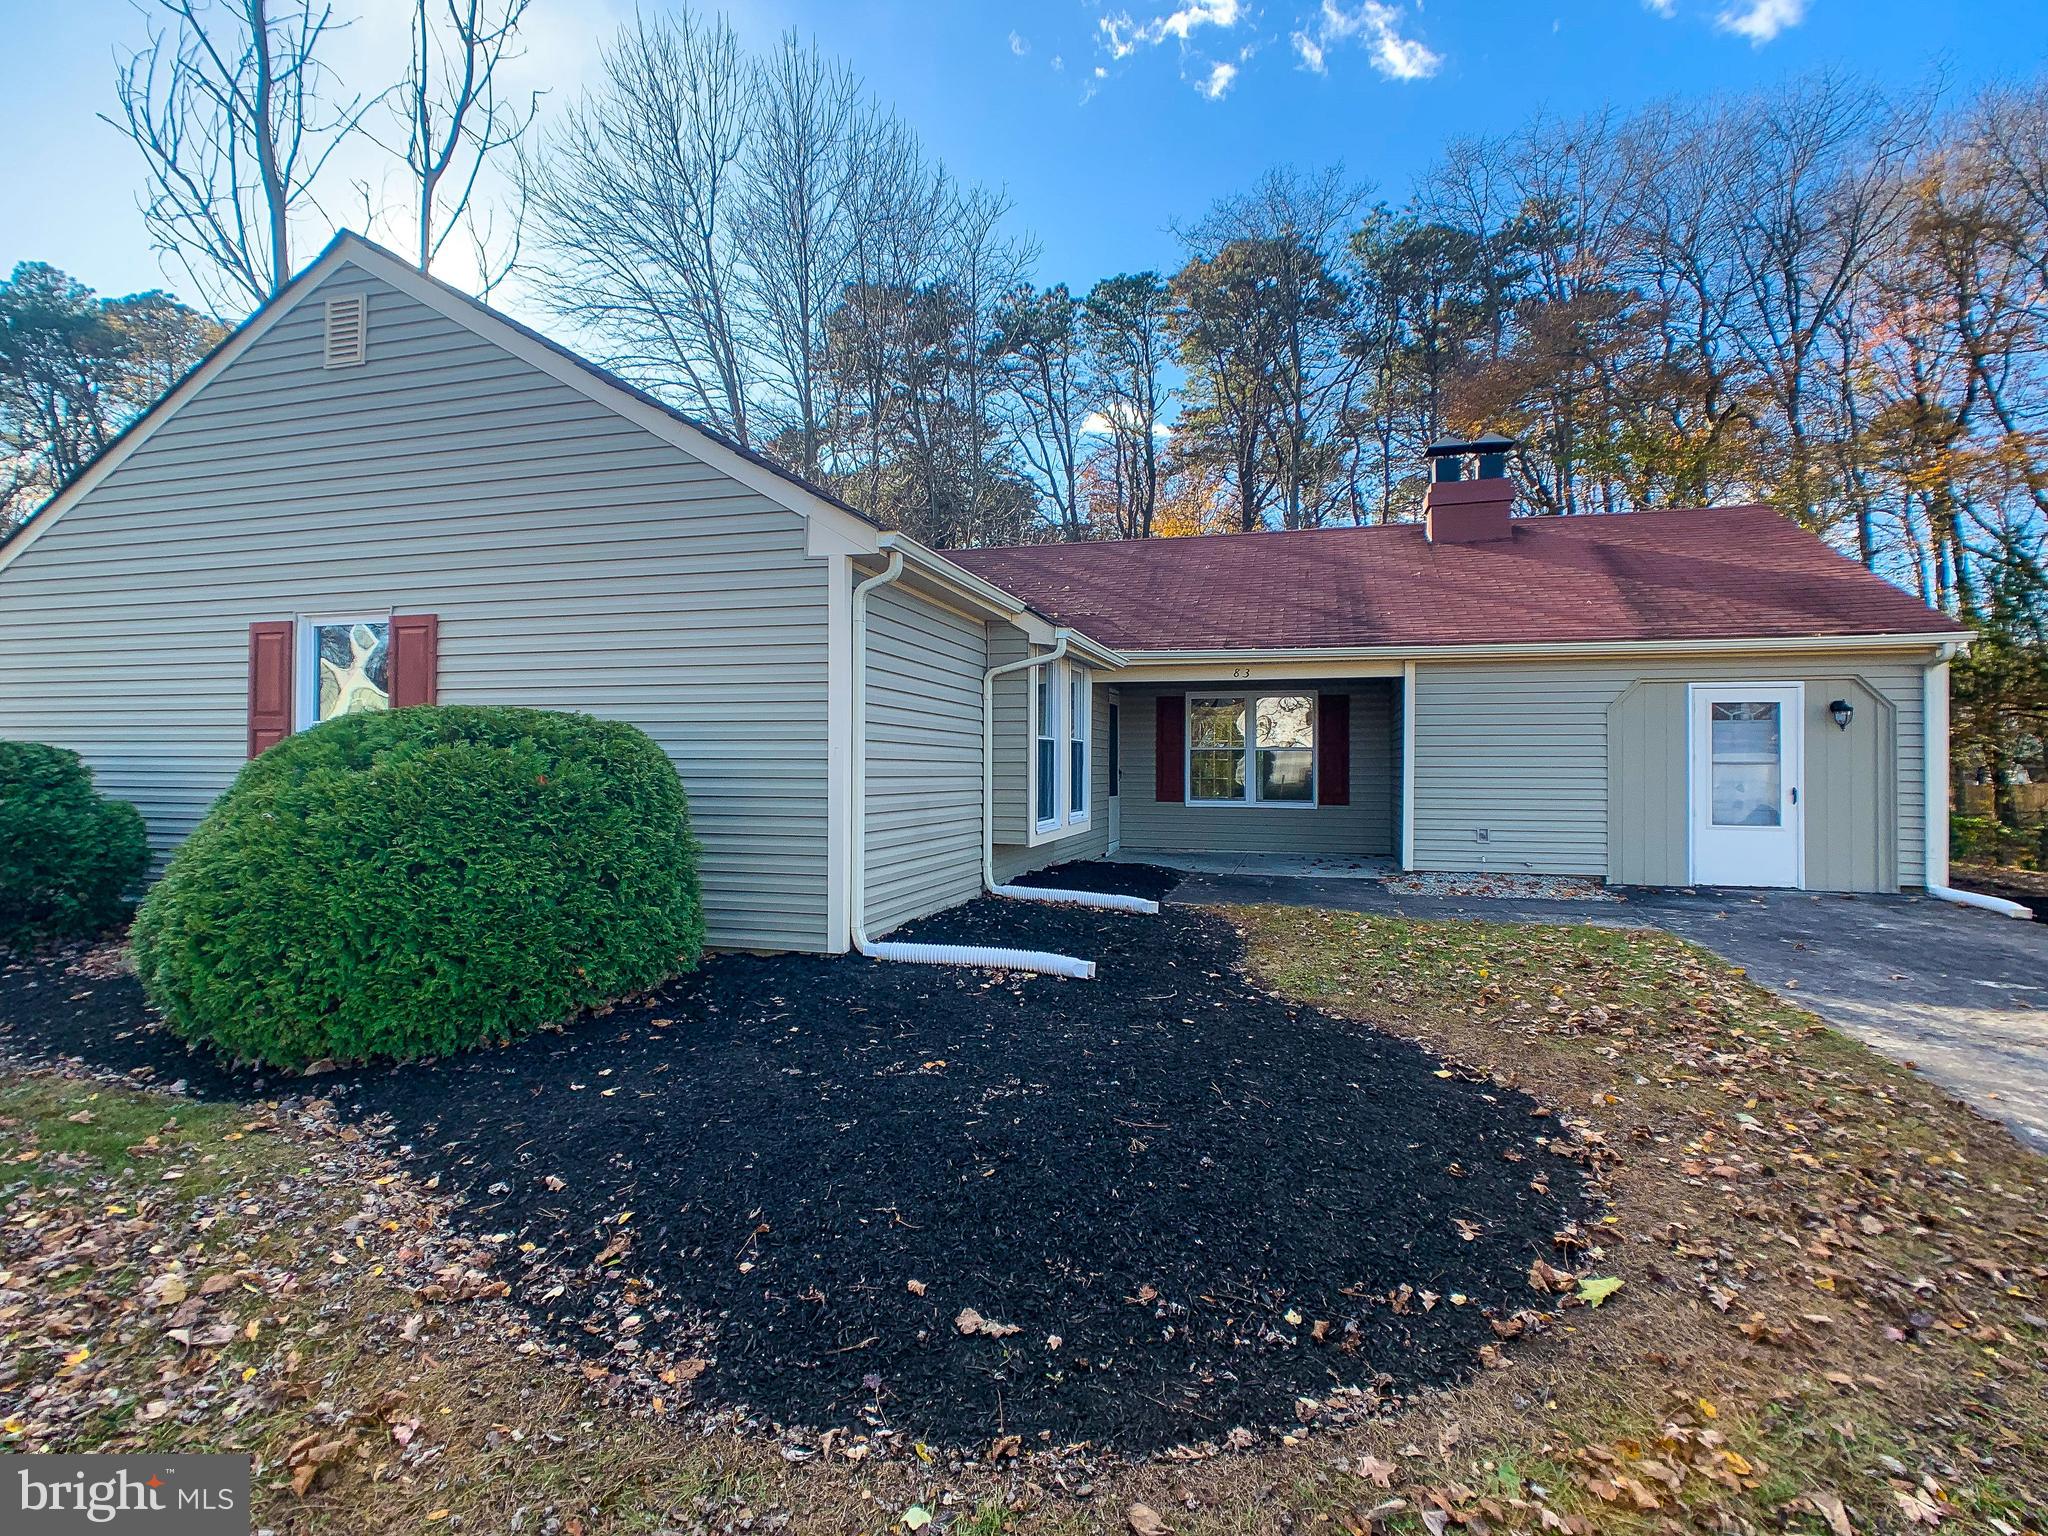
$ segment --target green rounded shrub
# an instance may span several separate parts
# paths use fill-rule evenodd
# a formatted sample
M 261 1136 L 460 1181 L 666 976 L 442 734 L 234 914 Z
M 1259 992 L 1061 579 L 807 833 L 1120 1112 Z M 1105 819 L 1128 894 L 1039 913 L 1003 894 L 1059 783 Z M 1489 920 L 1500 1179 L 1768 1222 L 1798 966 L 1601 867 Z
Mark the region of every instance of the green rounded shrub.
M 684 787 L 663 751 L 635 727 L 579 715 L 502 707 L 426 707 L 345 715 L 283 741 L 249 763 L 176 855 L 137 916 L 134 953 L 145 989 L 177 1033 L 238 1058 L 298 1069 L 320 1060 L 416 1059 L 515 1037 L 656 984 L 695 964 L 703 947 L 701 906 Z
M 133 804 L 105 798 L 94 789 L 90 771 L 76 752 L 37 743 L 0 740 L 0 947 L 19 948 L 42 940 L 88 937 L 113 925 L 127 914 L 126 896 L 145 873 L 149 856 L 143 819 Z

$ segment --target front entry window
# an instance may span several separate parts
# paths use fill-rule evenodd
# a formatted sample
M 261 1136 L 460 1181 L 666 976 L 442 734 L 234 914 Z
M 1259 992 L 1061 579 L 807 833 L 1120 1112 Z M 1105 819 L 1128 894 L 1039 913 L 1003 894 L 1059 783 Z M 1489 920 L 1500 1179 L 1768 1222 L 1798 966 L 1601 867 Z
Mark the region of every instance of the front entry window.
M 1188 704 L 1188 800 L 1198 804 L 1287 804 L 1307 806 L 1315 804 L 1315 700 L 1312 694 L 1192 696 Z
M 1718 826 L 1778 826 L 1782 817 L 1782 765 L 1780 703 L 1774 701 L 1713 702 L 1710 709 L 1711 820 Z
M 1190 798 L 1199 801 L 1242 801 L 1246 796 L 1245 757 L 1245 701 L 1237 699 L 1192 699 L 1189 706 Z
M 1313 798 L 1313 739 L 1314 699 L 1303 694 L 1259 698 L 1256 709 L 1257 798 L 1262 801 L 1305 803 Z

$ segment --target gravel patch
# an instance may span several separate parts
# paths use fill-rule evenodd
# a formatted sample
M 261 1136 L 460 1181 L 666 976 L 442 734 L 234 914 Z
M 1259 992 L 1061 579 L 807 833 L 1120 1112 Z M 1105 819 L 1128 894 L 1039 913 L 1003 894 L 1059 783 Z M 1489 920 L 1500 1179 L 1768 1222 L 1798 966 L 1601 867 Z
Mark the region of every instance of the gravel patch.
M 1395 894 L 1431 897 L 1488 897 L 1509 899 L 1620 902 L 1625 898 L 1596 880 L 1574 877 L 1484 872 L 1407 872 L 1386 877 L 1382 882 L 1384 889 Z

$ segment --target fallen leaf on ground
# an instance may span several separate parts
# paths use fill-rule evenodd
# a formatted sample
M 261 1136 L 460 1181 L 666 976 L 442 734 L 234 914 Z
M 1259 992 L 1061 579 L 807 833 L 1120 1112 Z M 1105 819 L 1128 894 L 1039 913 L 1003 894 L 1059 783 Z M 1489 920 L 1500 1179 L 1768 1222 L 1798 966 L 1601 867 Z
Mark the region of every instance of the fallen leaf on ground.
M 978 1335 L 991 1338 L 1003 1338 L 1020 1332 L 1020 1326 L 995 1321 L 985 1318 L 974 1307 L 964 1307 L 956 1317 L 954 1326 L 962 1335 L 971 1336 Z
M 1127 1512 L 1127 1521 L 1134 1536 L 1169 1536 L 1173 1528 L 1166 1524 L 1155 1510 L 1142 1503 L 1133 1503 Z
M 1834 1536 L 1856 1536 L 1846 1507 L 1842 1499 L 1831 1493 L 1811 1489 L 1803 1496 L 1827 1522 Z
M 1623 1286 L 1623 1280 L 1617 1277 L 1591 1277 L 1579 1279 L 1577 1296 L 1596 1308 Z

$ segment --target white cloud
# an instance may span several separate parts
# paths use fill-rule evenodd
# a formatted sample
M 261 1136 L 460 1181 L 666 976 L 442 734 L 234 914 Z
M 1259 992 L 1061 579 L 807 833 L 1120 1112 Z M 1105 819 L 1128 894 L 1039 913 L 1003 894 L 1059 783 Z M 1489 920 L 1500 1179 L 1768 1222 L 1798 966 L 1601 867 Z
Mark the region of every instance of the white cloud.
M 1056 72 L 1063 72 L 1065 67 L 1064 64 L 1063 56 L 1056 54 L 1051 57 L 1049 63 L 1052 70 Z
M 1094 410 L 1084 417 L 1079 429 L 1081 436 L 1109 437 L 1115 432 L 1119 418 L 1125 421 L 1134 421 L 1134 410 L 1127 402 L 1111 402 L 1108 412 Z M 1171 428 L 1164 422 L 1154 422 L 1152 429 L 1154 437 L 1162 440 L 1171 437 Z
M 1031 45 L 1028 40 L 1024 38 L 1017 32 L 1013 30 L 1008 34 L 1008 44 L 1011 52 L 1015 55 L 1021 57 L 1029 54 Z
M 1643 7 L 1663 19 L 1672 19 L 1676 13 L 1676 0 L 1642 0 Z
M 1227 30 L 1235 26 L 1245 13 L 1241 0 L 1188 0 L 1181 8 L 1141 24 L 1135 22 L 1128 12 L 1118 12 L 1098 17 L 1098 30 L 1113 59 L 1122 60 L 1140 48 L 1158 45 L 1170 37 L 1185 45 L 1196 30 L 1205 27 Z
M 1388 79 L 1407 81 L 1432 77 L 1441 67 L 1443 57 L 1415 38 L 1404 35 L 1400 10 L 1379 0 L 1361 0 L 1355 9 L 1348 9 L 1338 0 L 1322 0 L 1319 14 L 1292 34 L 1292 41 L 1304 67 L 1316 73 L 1326 72 L 1328 51 L 1336 45 L 1355 40 L 1364 45 L 1373 68 Z
M 1226 62 L 1218 62 L 1213 65 L 1207 78 L 1200 86 L 1201 93 L 1210 100 L 1219 100 L 1228 92 L 1238 73 L 1238 65 Z
M 1715 23 L 1723 30 L 1748 38 L 1753 46 L 1760 47 L 1776 38 L 1782 32 L 1804 21 L 1806 0 L 1747 0 L 1720 12 Z

